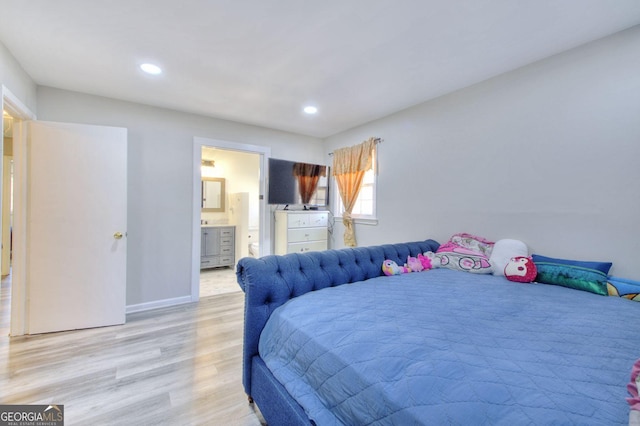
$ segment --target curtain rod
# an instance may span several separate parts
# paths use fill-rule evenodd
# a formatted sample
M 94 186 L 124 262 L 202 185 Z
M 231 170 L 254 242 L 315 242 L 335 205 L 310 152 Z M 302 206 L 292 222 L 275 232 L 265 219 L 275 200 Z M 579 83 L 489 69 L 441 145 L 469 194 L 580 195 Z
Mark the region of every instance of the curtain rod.
M 374 138 L 374 143 L 377 144 L 381 143 L 385 140 L 381 138 Z M 334 156 L 332 155 L 335 153 L 331 152 L 327 154 L 330 156 Z

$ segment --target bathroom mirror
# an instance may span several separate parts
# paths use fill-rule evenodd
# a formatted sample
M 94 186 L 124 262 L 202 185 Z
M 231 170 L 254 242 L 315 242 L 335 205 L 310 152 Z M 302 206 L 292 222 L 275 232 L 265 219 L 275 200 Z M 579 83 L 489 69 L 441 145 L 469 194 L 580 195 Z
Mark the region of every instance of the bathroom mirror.
M 225 178 L 214 178 L 204 177 L 202 180 L 202 187 L 201 191 L 202 199 L 201 205 L 204 212 L 225 212 Z

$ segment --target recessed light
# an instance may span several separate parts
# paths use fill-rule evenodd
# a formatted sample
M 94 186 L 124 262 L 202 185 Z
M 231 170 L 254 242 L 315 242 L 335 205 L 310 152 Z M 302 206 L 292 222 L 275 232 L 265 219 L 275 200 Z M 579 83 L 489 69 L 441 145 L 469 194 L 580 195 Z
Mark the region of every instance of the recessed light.
M 304 108 L 304 112 L 308 114 L 316 114 L 318 110 L 315 106 L 308 106 Z
M 158 75 L 162 73 L 162 71 L 160 67 L 156 65 L 148 63 L 146 63 L 141 65 L 140 64 L 140 68 L 146 73 L 153 75 Z

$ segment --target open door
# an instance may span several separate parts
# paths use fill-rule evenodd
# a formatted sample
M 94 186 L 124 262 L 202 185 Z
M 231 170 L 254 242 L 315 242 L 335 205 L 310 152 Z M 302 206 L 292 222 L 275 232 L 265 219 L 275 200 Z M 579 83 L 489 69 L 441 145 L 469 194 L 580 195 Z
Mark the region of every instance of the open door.
M 125 323 L 126 283 L 127 132 L 124 128 L 33 121 L 27 127 L 27 228 L 26 251 L 27 333 L 32 334 L 120 324 Z

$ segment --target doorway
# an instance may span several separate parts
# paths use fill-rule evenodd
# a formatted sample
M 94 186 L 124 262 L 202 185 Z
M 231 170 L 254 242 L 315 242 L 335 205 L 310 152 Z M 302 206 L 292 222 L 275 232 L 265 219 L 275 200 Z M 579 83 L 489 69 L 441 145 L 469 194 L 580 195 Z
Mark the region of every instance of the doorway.
M 265 178 L 266 165 L 271 148 L 225 141 L 195 137 L 194 144 L 193 246 L 192 283 L 191 299 L 196 302 L 201 297 L 239 290 L 235 277 L 235 265 L 240 258 L 248 256 L 262 256 L 270 253 L 270 223 L 263 195 L 266 191 Z M 208 189 L 211 183 L 215 184 L 215 192 L 212 192 Z M 233 256 L 224 256 L 232 250 Z M 231 244 L 229 234 L 233 235 Z M 222 201 L 218 199 L 212 197 L 222 197 Z M 220 196 L 221 188 L 224 192 Z
M 13 195 L 12 194 L 13 187 L 12 183 L 13 179 L 13 123 L 14 119 L 7 111 L 3 110 L 3 114 L 2 131 L 3 135 L 2 162 L 2 203 L 1 207 L 2 211 L 1 218 L 2 216 L 1 232 L 2 236 L 1 241 L 2 245 L 0 262 L 1 266 L 1 273 L 3 280 L 10 275 L 11 265 L 11 233 Z
M 235 280 L 234 265 L 240 258 L 259 253 L 259 205 L 260 183 L 260 154 L 248 152 L 203 146 L 201 154 L 202 198 L 201 221 L 202 241 L 201 245 L 200 298 L 241 290 Z
M 26 274 L 25 260 L 26 222 L 26 209 L 25 205 L 26 193 L 26 157 L 25 152 L 26 140 L 24 128 L 26 120 L 34 120 L 36 117 L 25 104 L 20 101 L 6 86 L 2 85 L 2 91 L 0 101 L 4 116 L 4 110 L 12 118 L 11 125 L 13 169 L 13 192 L 12 196 L 13 210 L 10 233 L 11 241 L 11 265 L 9 301 L 3 304 L 3 314 L 9 315 L 9 334 L 13 336 L 24 335 L 26 331 L 26 311 L 27 295 L 25 278 Z M 0 198 L 4 199 L 8 195 L 0 190 Z
M 2 201 L 1 206 L 2 212 L 0 216 L 2 218 L 1 229 L 1 233 L 0 268 L 1 272 L 0 293 L 0 332 L 4 335 L 9 334 L 10 321 L 11 287 L 11 256 L 12 240 L 11 236 L 12 222 L 12 209 L 13 199 L 12 192 L 13 170 L 13 124 L 14 118 L 5 110 L 3 110 L 2 125 L 3 142 L 2 153 L 2 181 L 1 185 Z

